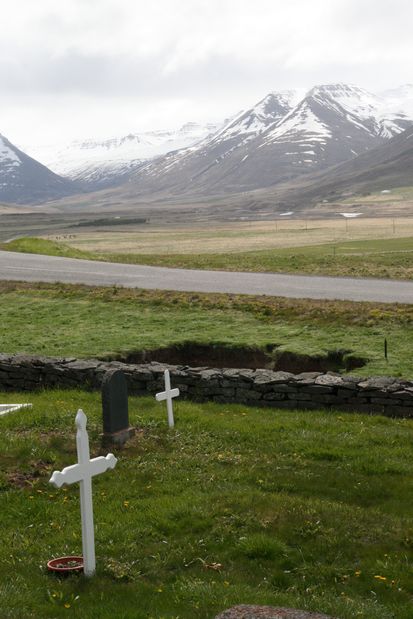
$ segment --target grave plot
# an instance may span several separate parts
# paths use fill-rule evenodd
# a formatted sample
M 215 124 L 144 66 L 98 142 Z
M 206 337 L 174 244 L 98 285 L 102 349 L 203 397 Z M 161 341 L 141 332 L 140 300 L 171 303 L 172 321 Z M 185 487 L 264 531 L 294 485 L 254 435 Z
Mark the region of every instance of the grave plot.
M 54 471 L 74 470 L 74 481 L 81 481 L 96 459 L 108 454 L 101 446 L 102 408 L 98 392 L 52 390 L 29 394 L 34 407 L 32 415 L 11 415 L 0 420 L 0 451 L 2 458 L 0 509 L 2 524 L 0 531 L 0 616 L 42 618 L 68 616 L 96 619 L 120 617 L 212 619 L 232 607 L 264 607 L 298 609 L 340 619 L 381 619 L 392 616 L 402 619 L 411 619 L 411 582 L 413 514 L 411 464 L 413 460 L 413 420 L 317 411 L 311 413 L 259 408 L 237 404 L 179 402 L 179 425 L 170 430 L 163 414 L 163 405 L 152 396 L 129 398 L 129 423 L 140 430 L 121 449 L 112 448 L 118 460 L 114 471 L 93 477 L 93 509 L 96 550 L 96 575 L 85 582 L 81 573 L 61 579 L 45 570 L 48 559 L 82 555 L 81 510 L 77 483 L 55 489 L 48 482 Z M 87 411 L 90 453 L 81 472 L 78 466 L 74 421 L 76 405 Z

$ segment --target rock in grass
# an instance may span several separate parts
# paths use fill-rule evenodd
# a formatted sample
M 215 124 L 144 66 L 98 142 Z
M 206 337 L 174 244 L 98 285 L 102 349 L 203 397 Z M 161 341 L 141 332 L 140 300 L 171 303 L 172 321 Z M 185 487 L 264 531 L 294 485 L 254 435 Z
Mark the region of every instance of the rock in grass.
M 252 605 L 237 605 L 221 613 L 214 618 L 217 619 L 335 619 L 332 617 L 322 614 L 295 609 L 287 608 Z

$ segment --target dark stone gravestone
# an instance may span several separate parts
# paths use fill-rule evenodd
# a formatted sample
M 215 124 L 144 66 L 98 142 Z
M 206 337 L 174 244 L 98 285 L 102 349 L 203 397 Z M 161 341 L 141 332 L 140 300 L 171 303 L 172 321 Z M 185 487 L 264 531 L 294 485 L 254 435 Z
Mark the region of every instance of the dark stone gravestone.
M 110 370 L 103 376 L 102 387 L 102 397 L 103 429 L 102 442 L 103 446 L 112 445 L 122 446 L 135 432 L 134 428 L 129 426 L 128 403 L 128 396 L 127 385 L 124 373 L 119 370 Z

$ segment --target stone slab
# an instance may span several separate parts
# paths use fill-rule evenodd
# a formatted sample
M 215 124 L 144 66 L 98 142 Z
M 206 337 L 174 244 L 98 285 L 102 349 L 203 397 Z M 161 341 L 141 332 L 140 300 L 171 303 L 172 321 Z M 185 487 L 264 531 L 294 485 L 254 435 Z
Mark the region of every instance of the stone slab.
M 129 429 L 128 403 L 128 394 L 126 381 L 124 373 L 120 370 L 116 369 L 112 369 L 105 374 L 102 383 L 102 401 L 103 423 L 103 430 L 105 436 L 114 434 Z

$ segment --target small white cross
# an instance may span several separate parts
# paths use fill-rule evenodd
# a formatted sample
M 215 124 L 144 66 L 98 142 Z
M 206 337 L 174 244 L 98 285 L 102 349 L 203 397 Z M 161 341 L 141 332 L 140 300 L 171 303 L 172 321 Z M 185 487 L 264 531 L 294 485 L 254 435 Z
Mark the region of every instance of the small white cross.
M 54 471 L 49 482 L 58 488 L 65 484 L 80 482 L 80 504 L 82 529 L 83 569 L 85 576 L 92 576 L 95 572 L 96 565 L 95 554 L 93 511 L 91 478 L 106 471 L 114 468 L 118 459 L 111 453 L 105 457 L 101 456 L 90 460 L 89 439 L 86 429 L 87 417 L 80 408 L 75 419 L 77 428 L 76 441 L 77 446 L 78 464 L 66 467 L 61 471 Z
M 178 388 L 171 389 L 170 377 L 169 370 L 165 370 L 164 375 L 165 387 L 165 391 L 156 394 L 156 400 L 161 401 L 166 400 L 167 402 L 168 424 L 170 428 L 174 427 L 173 403 L 172 399 L 179 396 L 180 392 Z

